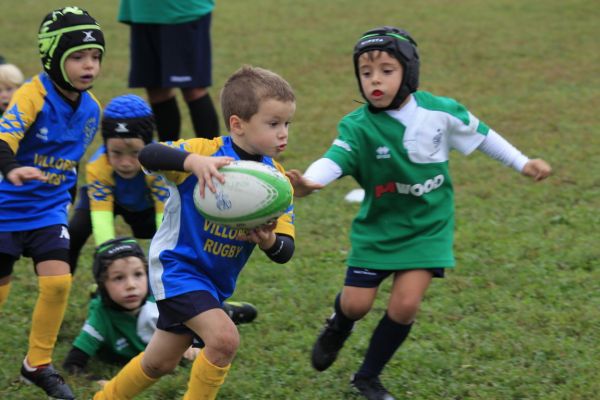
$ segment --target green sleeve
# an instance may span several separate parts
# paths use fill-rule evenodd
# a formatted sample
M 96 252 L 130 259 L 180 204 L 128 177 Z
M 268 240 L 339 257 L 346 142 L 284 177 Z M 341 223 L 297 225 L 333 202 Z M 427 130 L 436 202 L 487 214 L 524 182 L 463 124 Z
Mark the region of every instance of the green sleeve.
M 105 335 L 103 327 L 102 318 L 99 313 L 99 299 L 93 299 L 90 303 L 88 309 L 88 316 L 79 334 L 74 341 L 73 345 L 92 357 L 96 354 L 103 344 L 105 339 Z
M 114 219 L 114 213 L 111 211 L 92 211 L 91 214 L 92 226 L 94 238 L 96 245 L 103 243 L 108 240 L 115 238 Z

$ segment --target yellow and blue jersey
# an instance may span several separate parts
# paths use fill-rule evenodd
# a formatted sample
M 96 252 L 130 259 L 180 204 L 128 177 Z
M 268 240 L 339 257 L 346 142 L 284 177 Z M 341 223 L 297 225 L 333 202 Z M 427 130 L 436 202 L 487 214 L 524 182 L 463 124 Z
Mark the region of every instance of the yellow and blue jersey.
M 0 230 L 5 232 L 31 230 L 57 224 L 67 224 L 67 207 L 71 199 L 68 189 L 76 184 L 77 176 L 76 167 L 98 130 L 101 117 L 101 107 L 97 99 L 89 92 L 82 92 L 77 107 L 72 107 L 59 93 L 46 73 L 40 73 L 24 84 L 16 91 L 10 104 L 0 120 L 0 139 L 7 143 L 14 153 L 17 161 L 21 166 L 29 166 L 39 168 L 47 178 L 47 182 L 29 181 L 20 186 L 15 186 L 4 177 L 0 181 Z
M 103 144 L 90 159 L 86 165 L 86 181 L 88 185 L 88 194 L 91 211 L 114 211 L 115 204 L 131 212 L 143 211 L 154 206 L 155 212 L 162 213 L 169 194 L 168 187 L 163 177 L 155 175 L 147 175 L 142 172 L 130 179 L 125 179 L 116 174 L 108 159 L 106 148 Z
M 204 290 L 209 292 L 218 300 L 222 302 L 232 295 L 239 274 L 255 247 L 253 243 L 236 239 L 239 230 L 205 220 L 195 208 L 193 198 L 193 191 L 198 181 L 195 175 L 188 172 L 171 171 L 161 172 L 169 184 L 170 195 L 165 206 L 164 219 L 151 243 L 149 255 L 150 283 L 155 299 L 160 300 L 197 290 Z M 206 156 L 229 156 L 239 161 L 239 155 L 234 151 L 231 138 L 227 136 L 213 139 L 193 139 L 162 143 L 172 147 Z M 277 220 L 275 232 L 287 235 L 293 238 L 295 234 L 293 205 Z M 276 168 L 284 174 L 284 168 L 271 158 L 264 156 L 262 162 Z

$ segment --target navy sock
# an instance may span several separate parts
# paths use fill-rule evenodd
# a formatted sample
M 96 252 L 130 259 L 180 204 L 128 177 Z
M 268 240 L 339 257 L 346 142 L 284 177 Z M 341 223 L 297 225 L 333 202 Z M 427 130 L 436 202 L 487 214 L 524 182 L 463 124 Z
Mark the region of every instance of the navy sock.
M 174 141 L 180 139 L 181 119 L 177 102 L 175 97 L 174 97 L 162 102 L 151 104 L 151 106 L 155 119 L 159 141 Z
M 217 114 L 210 96 L 211 95 L 207 94 L 206 95 L 187 103 L 189 108 L 190 114 L 196 137 L 206 138 L 210 139 L 219 136 L 219 123 Z
M 333 324 L 338 330 L 346 332 L 352 330 L 355 321 L 351 319 L 344 315 L 341 308 L 341 293 L 337 294 L 334 304 L 334 308 L 335 312 L 333 319 Z
M 386 313 L 375 329 L 371 338 L 369 346 L 363 362 L 363 363 L 355 376 L 369 378 L 378 376 L 396 351 L 401 345 L 407 337 L 413 324 L 404 325 L 397 323 L 389 318 L 386 311 Z

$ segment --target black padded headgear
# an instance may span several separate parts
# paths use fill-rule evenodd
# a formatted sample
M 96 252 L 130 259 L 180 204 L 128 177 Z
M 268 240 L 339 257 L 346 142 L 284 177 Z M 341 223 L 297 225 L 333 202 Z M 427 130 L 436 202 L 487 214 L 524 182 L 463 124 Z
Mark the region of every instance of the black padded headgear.
M 106 277 L 105 273 L 109 265 L 115 260 L 131 256 L 137 257 L 141 259 L 147 270 L 147 261 L 144 252 L 134 238 L 130 237 L 122 237 L 107 241 L 97 246 L 95 250 L 92 270 L 94 279 L 98 287 L 98 291 L 104 304 L 114 309 L 121 310 L 130 311 L 119 305 L 111 299 L 106 290 L 104 283 Z
M 55 10 L 46 15 L 41 24 L 38 35 L 38 42 L 40 55 L 43 67 L 55 84 L 65 90 L 81 92 L 71 84 L 64 68 L 64 64 L 68 56 L 74 52 L 86 49 L 97 48 L 103 54 L 105 50 L 105 42 L 101 28 L 94 18 L 81 8 L 72 6 Z
M 407 31 L 397 28 L 389 26 L 383 26 L 365 32 L 354 47 L 353 58 L 355 73 L 362 96 L 368 101 L 361 85 L 358 64 L 358 59 L 363 53 L 374 50 L 385 51 L 399 61 L 404 70 L 401 85 L 390 105 L 384 108 L 379 108 L 369 104 L 370 110 L 375 113 L 386 110 L 397 109 L 407 97 L 418 89 L 419 81 L 419 57 L 417 49 L 417 44 L 412 38 Z

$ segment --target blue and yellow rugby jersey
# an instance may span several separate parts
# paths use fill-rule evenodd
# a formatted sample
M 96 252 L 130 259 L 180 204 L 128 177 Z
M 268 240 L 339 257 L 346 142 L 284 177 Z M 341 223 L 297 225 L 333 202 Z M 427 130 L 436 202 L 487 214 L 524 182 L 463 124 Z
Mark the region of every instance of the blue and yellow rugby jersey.
M 198 181 L 195 175 L 188 172 L 168 171 L 160 171 L 168 181 L 171 192 L 166 204 L 163 222 L 151 242 L 149 256 L 150 283 L 155 299 L 160 300 L 196 290 L 206 290 L 221 302 L 232 295 L 238 275 L 254 249 L 255 244 L 245 241 L 235 240 L 238 230 L 207 221 L 196 211 L 193 200 L 193 190 Z M 213 139 L 193 139 L 162 143 L 189 152 L 209 156 L 229 156 L 237 160 L 241 159 L 233 150 L 231 137 L 226 136 Z M 278 220 L 275 232 L 295 237 L 293 204 Z M 262 162 L 276 168 L 283 173 L 283 167 L 271 158 L 264 156 Z
M 14 152 L 17 162 L 22 166 L 38 167 L 48 177 L 48 182 L 30 181 L 21 186 L 15 186 L 3 177 L 0 183 L 0 231 L 10 232 L 35 229 L 55 224 L 67 224 L 67 206 L 70 201 L 69 188 L 76 184 L 76 167 L 98 130 L 101 116 L 101 107 L 97 99 L 89 92 L 81 93 L 78 106 L 74 110 L 57 91 L 46 73 L 41 73 L 27 82 L 16 91 L 10 104 L 0 121 L 0 139 L 6 142 Z
M 107 159 L 106 147 L 102 144 L 86 164 L 86 181 L 88 185 L 88 193 L 91 211 L 114 211 L 114 205 L 116 204 L 131 212 L 146 210 L 154 205 L 156 213 L 163 213 L 164 205 L 169 195 L 169 190 L 165 181 L 160 175 L 146 175 L 142 171 L 132 179 L 125 179 L 117 175 Z

